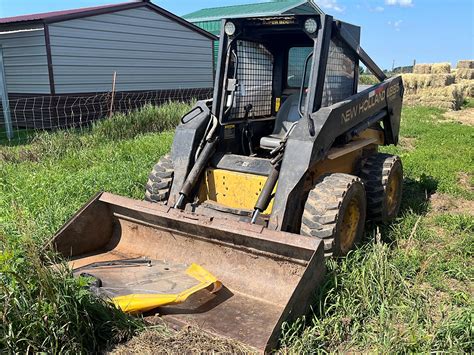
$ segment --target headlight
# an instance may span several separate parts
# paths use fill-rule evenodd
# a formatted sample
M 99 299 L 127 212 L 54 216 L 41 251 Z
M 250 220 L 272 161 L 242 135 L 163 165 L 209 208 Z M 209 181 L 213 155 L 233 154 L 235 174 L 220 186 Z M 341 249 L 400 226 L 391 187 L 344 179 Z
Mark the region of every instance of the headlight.
M 305 21 L 304 26 L 305 31 L 309 33 L 309 34 L 313 34 L 317 31 L 318 27 L 316 20 L 313 18 L 309 18 Z
M 227 35 L 230 36 L 234 35 L 236 31 L 236 27 L 234 23 L 230 21 L 227 21 L 225 25 L 224 30 Z

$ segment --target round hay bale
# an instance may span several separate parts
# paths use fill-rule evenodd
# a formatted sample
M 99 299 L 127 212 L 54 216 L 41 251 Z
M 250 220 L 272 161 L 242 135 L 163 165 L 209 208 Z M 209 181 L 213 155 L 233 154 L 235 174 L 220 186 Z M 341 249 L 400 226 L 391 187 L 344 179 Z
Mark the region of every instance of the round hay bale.
M 413 73 L 416 74 L 431 74 L 431 64 L 416 64 L 413 69 Z
M 474 69 L 474 60 L 460 60 L 459 62 L 458 60 L 457 67 L 459 69 Z
M 451 64 L 447 62 L 443 63 L 436 63 L 432 64 L 431 71 L 432 74 L 450 74 L 451 70 Z

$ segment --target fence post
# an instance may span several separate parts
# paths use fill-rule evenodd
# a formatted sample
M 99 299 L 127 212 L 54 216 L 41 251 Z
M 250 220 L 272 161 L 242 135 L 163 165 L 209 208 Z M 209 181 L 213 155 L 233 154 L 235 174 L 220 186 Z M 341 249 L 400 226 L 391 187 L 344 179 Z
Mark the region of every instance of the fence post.
M 111 100 L 110 104 L 109 117 L 112 117 L 113 113 L 114 104 L 115 94 L 116 76 L 116 71 L 114 71 L 113 76 L 112 87 Z
M 6 128 L 6 133 L 8 140 L 13 140 L 13 130 L 10 112 L 7 87 L 4 68 L 3 53 L 3 49 L 0 44 L 0 96 L 1 94 L 3 112 L 5 128 Z

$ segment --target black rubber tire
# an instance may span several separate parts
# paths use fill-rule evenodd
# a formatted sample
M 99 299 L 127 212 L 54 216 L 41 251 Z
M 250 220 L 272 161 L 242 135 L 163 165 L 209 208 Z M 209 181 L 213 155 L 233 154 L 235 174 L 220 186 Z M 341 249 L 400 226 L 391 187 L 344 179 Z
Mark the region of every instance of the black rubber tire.
M 146 186 L 145 196 L 145 200 L 151 202 L 167 202 L 169 195 L 173 179 L 174 173 L 174 169 L 172 161 L 169 155 L 165 155 L 156 163 L 153 169 L 149 175 L 148 180 Z
M 309 192 L 303 213 L 300 234 L 315 237 L 322 239 L 324 243 L 325 256 L 341 256 L 345 255 L 356 245 L 361 241 L 364 232 L 366 213 L 366 196 L 364 187 L 360 179 L 356 176 L 340 173 L 333 173 L 321 177 L 315 187 Z M 348 248 L 341 245 L 341 234 L 343 230 L 343 223 L 350 204 L 352 204 L 358 208 L 358 219 L 354 229 L 353 238 Z
M 403 181 L 403 168 L 401 160 L 398 156 L 388 154 L 378 153 L 369 157 L 362 168 L 360 176 L 365 186 L 367 197 L 367 219 L 375 222 L 388 223 L 396 218 L 399 212 L 402 197 Z M 392 199 L 393 203 L 389 203 L 388 195 L 391 194 L 391 189 L 395 189 L 395 195 Z

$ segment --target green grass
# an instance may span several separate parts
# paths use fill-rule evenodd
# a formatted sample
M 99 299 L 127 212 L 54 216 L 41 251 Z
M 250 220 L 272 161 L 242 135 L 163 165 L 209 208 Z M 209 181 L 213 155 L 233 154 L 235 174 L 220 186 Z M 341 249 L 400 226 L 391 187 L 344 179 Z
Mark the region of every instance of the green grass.
M 380 83 L 380 82 L 374 75 L 370 74 L 363 74 L 359 76 L 359 84 L 366 85 L 374 85 Z
M 127 316 L 84 291 L 84 280 L 73 280 L 70 271 L 62 267 L 59 273 L 53 271 L 48 267 L 49 259 L 41 247 L 72 214 L 95 193 L 104 190 L 137 198 L 143 198 L 143 185 L 150 167 L 169 149 L 172 139 L 172 132 L 154 133 L 149 132 L 171 128 L 189 107 L 185 104 L 171 104 L 156 108 L 148 107 L 127 117 L 118 115 L 109 121 L 103 121 L 85 132 L 68 131 L 40 134 L 28 145 L 0 148 L 0 276 L 1 282 L 0 291 L 0 348 L 12 353 L 37 352 L 89 352 L 106 348 L 110 342 L 115 343 L 129 337 L 143 326 L 140 320 Z M 164 125 L 159 120 L 169 112 L 173 113 L 169 122 Z M 133 130 L 135 137 L 124 138 L 129 130 Z
M 474 148 L 472 141 L 474 134 L 473 127 L 445 121 L 440 110 L 428 108 L 404 108 L 401 132 L 401 145 L 397 147 L 386 147 L 384 151 L 399 154 L 402 158 L 405 171 L 405 183 L 401 217 L 389 227 L 368 226 L 365 245 L 342 260 L 328 262 L 329 276 L 314 305 L 314 315 L 294 324 L 286 325 L 283 341 L 283 351 L 294 353 L 311 353 L 321 351 L 344 351 L 393 353 L 400 352 L 428 352 L 432 351 L 469 352 L 473 349 L 472 333 L 474 329 L 474 303 L 472 297 L 474 273 L 474 219 L 472 211 L 435 213 L 431 210 L 428 199 L 432 193 L 444 194 L 456 201 L 473 200 Z M 470 186 L 465 186 L 460 180 L 461 174 L 469 176 Z
M 397 153 L 402 157 L 406 178 L 401 216 L 394 224 L 384 227 L 368 226 L 365 245 L 342 260 L 328 262 L 328 274 L 324 286 L 313 302 L 314 312 L 298 322 L 285 325 L 282 352 L 352 351 L 401 352 L 427 352 L 431 351 L 468 352 L 473 348 L 472 338 L 474 311 L 472 296 L 474 234 L 472 213 L 446 211 L 434 212 L 426 198 L 435 193 L 445 195 L 458 201 L 473 201 L 474 151 L 472 143 L 474 128 L 445 120 L 440 110 L 428 108 L 405 108 L 403 112 L 400 146 L 383 148 L 387 152 Z M 0 148 L 0 318 L 0 348 L 12 352 L 79 352 L 103 350 L 112 343 L 128 338 L 142 328 L 140 320 L 125 316 L 89 295 L 83 288 L 84 280 L 74 280 L 69 270 L 63 267 L 56 273 L 47 267 L 51 256 L 40 248 L 78 208 L 97 192 L 102 190 L 141 199 L 149 170 L 159 157 L 169 150 L 173 135 L 169 130 L 189 106 L 172 104 L 158 109 L 150 107 L 132 115 L 118 115 L 110 121 L 104 121 L 85 131 L 68 131 L 40 134 L 30 144 Z
M 474 108 L 474 98 L 465 98 L 465 99 L 464 103 L 463 108 Z

